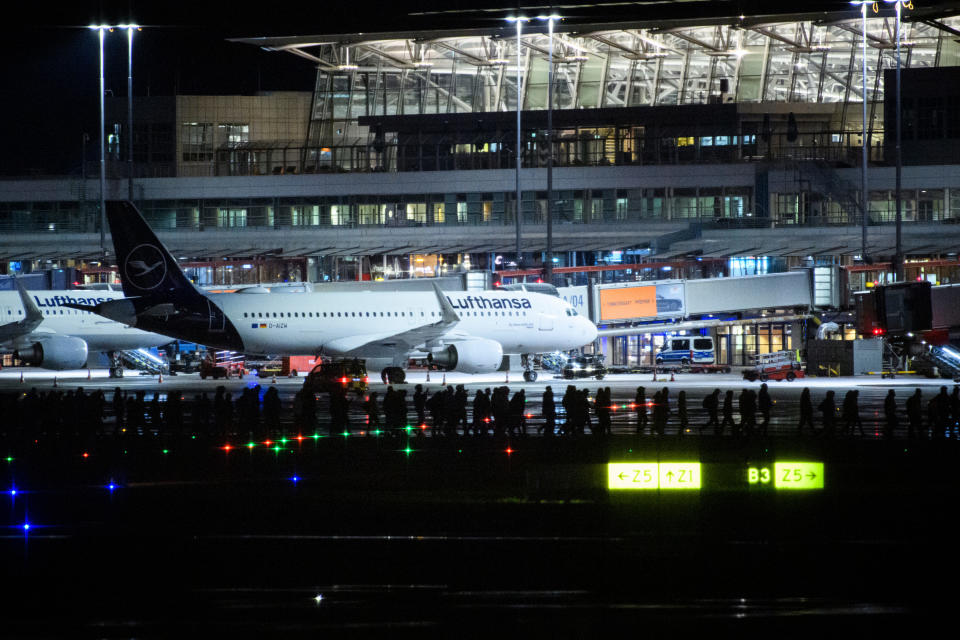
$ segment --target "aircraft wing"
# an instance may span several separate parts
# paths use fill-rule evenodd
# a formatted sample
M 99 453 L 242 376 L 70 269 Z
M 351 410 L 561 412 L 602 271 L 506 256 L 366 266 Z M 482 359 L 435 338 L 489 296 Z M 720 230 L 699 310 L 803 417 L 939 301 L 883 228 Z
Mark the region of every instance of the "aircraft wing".
M 366 334 L 347 337 L 331 341 L 323 345 L 324 349 L 348 356 L 383 357 L 393 357 L 400 353 L 409 353 L 416 350 L 419 345 L 436 341 L 449 333 L 460 321 L 459 316 L 442 293 L 435 282 L 433 286 L 441 309 L 441 320 L 433 323 L 422 325 L 397 333 Z
M 15 284 L 20 295 L 21 300 L 25 313 L 24 319 L 18 321 L 0 325 L 0 342 L 11 340 L 27 335 L 34 331 L 43 322 L 43 317 L 42 313 L 18 279 L 14 278 Z

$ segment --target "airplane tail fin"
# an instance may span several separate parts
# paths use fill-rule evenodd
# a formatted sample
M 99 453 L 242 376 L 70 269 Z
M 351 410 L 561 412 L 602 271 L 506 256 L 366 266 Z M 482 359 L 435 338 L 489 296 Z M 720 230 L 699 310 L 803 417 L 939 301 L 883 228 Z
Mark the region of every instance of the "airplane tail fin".
M 151 229 L 135 206 L 130 201 L 107 201 L 106 213 L 111 233 L 124 295 L 128 297 L 157 296 L 180 298 L 193 298 L 201 294 L 187 278 L 177 263 Z

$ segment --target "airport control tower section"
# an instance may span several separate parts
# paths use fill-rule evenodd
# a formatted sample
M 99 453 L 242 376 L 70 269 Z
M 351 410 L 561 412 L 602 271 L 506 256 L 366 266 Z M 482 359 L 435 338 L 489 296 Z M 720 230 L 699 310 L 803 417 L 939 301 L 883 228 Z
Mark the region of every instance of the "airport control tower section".
M 960 382 L 960 317 L 960 285 L 933 286 L 927 281 L 888 284 L 854 294 L 859 334 L 879 338 L 883 341 L 883 374 L 889 376 L 904 372 L 913 371 L 935 377 L 951 378 Z

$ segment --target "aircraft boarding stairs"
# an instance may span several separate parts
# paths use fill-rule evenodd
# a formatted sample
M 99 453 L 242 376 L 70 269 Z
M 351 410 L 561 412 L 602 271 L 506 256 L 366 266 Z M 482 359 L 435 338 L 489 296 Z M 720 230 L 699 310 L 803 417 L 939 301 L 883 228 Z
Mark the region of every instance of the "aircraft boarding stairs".
M 941 375 L 952 377 L 956 380 L 960 377 L 960 351 L 951 346 L 946 345 L 944 346 L 932 346 L 927 355 L 928 359 L 938 368 Z
M 134 350 L 126 350 L 119 353 L 120 359 L 127 368 L 134 369 L 150 375 L 165 374 L 169 373 L 169 366 L 167 362 L 144 349 L 138 349 Z
M 562 373 L 563 367 L 566 363 L 568 359 L 565 355 L 559 352 L 554 352 L 556 353 L 543 354 L 541 358 L 541 365 L 543 369 L 551 371 L 558 374 Z

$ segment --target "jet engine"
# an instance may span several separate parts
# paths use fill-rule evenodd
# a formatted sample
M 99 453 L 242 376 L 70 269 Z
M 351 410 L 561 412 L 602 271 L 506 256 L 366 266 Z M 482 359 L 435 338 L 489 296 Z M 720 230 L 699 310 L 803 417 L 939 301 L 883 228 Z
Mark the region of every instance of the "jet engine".
M 88 355 L 88 348 L 86 342 L 80 338 L 58 335 L 52 335 L 33 343 L 28 347 L 16 351 L 15 356 L 26 363 L 48 369 L 55 370 L 78 369 L 86 366 Z
M 496 341 L 485 339 L 476 339 L 456 343 L 439 350 L 431 352 L 428 357 L 428 361 L 445 369 L 467 373 L 486 373 L 495 372 L 500 367 L 503 357 L 502 346 Z

